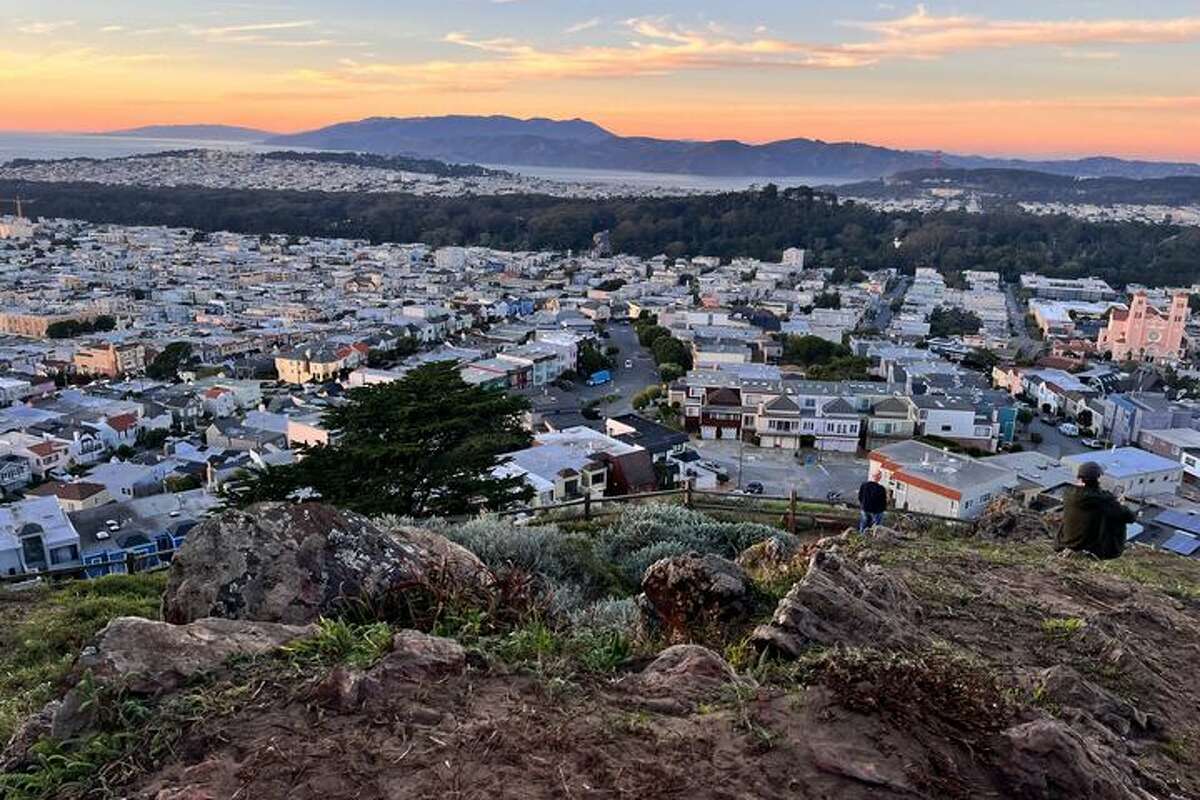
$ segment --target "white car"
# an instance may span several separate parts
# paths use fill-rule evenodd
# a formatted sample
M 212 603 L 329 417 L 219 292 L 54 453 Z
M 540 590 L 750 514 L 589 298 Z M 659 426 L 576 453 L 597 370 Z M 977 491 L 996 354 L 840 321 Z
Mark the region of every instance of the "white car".
M 1071 423 L 1063 423 L 1058 426 L 1059 432 L 1066 436 L 1074 437 L 1079 435 L 1079 430 L 1077 426 Z
M 1100 449 L 1104 448 L 1104 442 L 1098 439 L 1092 438 L 1081 439 L 1081 444 L 1092 449 Z
M 624 365 L 626 369 L 630 369 L 634 366 L 632 360 L 627 359 L 626 361 L 625 359 Z

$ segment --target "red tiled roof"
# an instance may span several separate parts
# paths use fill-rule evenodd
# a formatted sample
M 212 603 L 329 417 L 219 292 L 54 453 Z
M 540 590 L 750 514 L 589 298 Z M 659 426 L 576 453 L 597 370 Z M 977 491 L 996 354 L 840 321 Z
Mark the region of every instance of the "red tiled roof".
M 210 399 L 215 399 L 230 392 L 228 390 L 222 387 L 214 387 L 209 389 L 205 392 L 205 396 Z
M 68 449 L 63 445 L 57 442 L 45 441 L 29 447 L 29 450 L 39 456 L 46 456 Z
M 112 429 L 118 432 L 123 432 L 133 427 L 135 427 L 138 421 L 136 414 L 132 413 L 127 413 L 108 418 L 107 423 Z

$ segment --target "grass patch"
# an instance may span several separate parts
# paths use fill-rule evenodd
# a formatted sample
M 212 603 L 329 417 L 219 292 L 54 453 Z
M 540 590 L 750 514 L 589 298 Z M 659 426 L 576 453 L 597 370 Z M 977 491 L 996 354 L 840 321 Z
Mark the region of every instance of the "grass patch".
M 5 624 L 0 625 L 0 741 L 6 741 L 23 719 L 55 696 L 57 687 L 82 647 L 113 618 L 125 616 L 159 619 L 160 599 L 166 580 L 165 571 L 130 575 L 117 575 L 91 580 L 74 582 L 62 588 L 51 588 L 0 596 L 0 602 Z
M 1076 617 L 1069 618 L 1048 618 L 1041 621 L 1042 632 L 1050 639 L 1061 642 L 1071 640 L 1087 625 L 1083 619 Z
M 341 620 L 322 619 L 318 621 L 318 631 L 314 636 L 299 640 L 283 647 L 281 652 L 286 656 L 304 663 L 339 663 L 358 668 L 367 668 L 379 660 L 391 650 L 393 631 L 386 623 L 355 624 Z

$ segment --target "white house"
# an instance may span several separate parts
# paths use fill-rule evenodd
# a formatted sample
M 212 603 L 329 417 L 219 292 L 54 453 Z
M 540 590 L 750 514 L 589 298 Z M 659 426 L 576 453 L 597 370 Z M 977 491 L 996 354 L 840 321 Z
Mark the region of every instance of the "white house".
M 0 573 L 14 575 L 57 567 L 76 565 L 80 563 L 79 535 L 53 495 L 26 499 L 8 506 L 0 507 Z
M 887 445 L 872 452 L 869 457 L 869 475 L 874 476 L 887 488 L 895 508 L 951 518 L 968 519 L 980 516 L 991 501 L 1017 487 L 1019 478 L 1015 472 L 965 456 L 951 453 L 919 442 L 908 440 Z

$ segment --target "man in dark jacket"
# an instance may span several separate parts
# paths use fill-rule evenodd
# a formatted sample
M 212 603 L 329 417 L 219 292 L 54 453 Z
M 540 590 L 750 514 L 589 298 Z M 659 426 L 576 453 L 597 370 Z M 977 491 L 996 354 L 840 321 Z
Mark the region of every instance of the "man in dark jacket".
M 1062 524 L 1056 542 L 1057 549 L 1089 553 L 1101 559 L 1114 559 L 1122 554 L 1126 540 L 1126 525 L 1136 520 L 1136 514 L 1118 501 L 1113 494 L 1100 488 L 1099 481 L 1104 469 L 1094 462 L 1085 462 L 1078 470 L 1080 485 L 1069 488 L 1065 494 Z
M 886 489 L 878 481 L 878 474 L 870 476 L 869 480 L 861 484 L 858 495 L 861 513 L 859 529 L 861 533 L 871 527 L 882 524 L 888 501 Z

